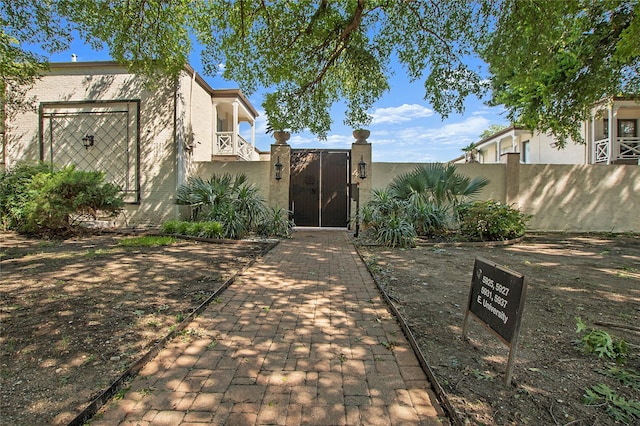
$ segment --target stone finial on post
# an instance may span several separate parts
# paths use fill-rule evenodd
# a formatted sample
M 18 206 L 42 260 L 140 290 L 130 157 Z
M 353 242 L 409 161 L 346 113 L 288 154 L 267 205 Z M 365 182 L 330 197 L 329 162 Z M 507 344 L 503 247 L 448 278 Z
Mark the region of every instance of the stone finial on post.
M 278 145 L 282 145 L 287 144 L 287 142 L 290 138 L 290 133 L 285 131 L 275 131 L 274 133 L 274 137 L 276 140 L 276 144 Z
M 359 144 L 363 144 L 367 143 L 367 139 L 370 135 L 370 131 L 369 130 L 361 129 L 357 129 L 352 132 L 353 137 L 356 139 L 355 143 Z

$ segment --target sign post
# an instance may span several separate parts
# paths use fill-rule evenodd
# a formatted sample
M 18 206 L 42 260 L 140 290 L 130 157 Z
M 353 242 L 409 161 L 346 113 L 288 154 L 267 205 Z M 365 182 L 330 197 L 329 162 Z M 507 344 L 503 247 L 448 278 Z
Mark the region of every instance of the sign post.
M 505 380 L 505 384 L 510 384 L 513 364 L 515 356 L 520 325 L 526 292 L 526 281 L 523 275 L 497 264 L 481 258 L 475 258 L 473 274 L 463 329 L 463 336 L 467 339 L 467 332 L 470 318 L 473 317 L 494 334 L 509 347 L 509 355 Z

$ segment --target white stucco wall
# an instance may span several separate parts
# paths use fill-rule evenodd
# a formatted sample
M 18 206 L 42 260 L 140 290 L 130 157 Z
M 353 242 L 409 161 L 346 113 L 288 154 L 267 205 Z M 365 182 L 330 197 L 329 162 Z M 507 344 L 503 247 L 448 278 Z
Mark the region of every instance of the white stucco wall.
M 558 150 L 555 146 L 556 138 L 549 135 L 539 133 L 535 133 L 530 139 L 530 164 L 587 164 L 587 159 L 586 152 L 587 148 L 586 144 L 577 144 L 572 141 L 568 141 L 564 149 Z

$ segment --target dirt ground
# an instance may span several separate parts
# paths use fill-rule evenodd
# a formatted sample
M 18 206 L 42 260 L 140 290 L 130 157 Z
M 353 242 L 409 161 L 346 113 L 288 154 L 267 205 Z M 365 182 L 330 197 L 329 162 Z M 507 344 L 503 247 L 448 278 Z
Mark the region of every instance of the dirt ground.
M 607 405 L 589 406 L 582 403 L 586 388 L 603 382 L 627 400 L 634 399 L 640 405 L 640 389 L 637 375 L 634 389 L 613 378 L 606 377 L 600 372 L 616 364 L 601 360 L 596 355 L 583 353 L 577 346 L 576 316 L 589 326 L 604 331 L 629 343 L 631 354 L 623 368 L 640 372 L 640 236 L 533 235 L 514 245 L 489 247 L 441 245 L 423 245 L 413 249 L 390 249 L 379 247 L 362 247 L 361 253 L 408 323 L 438 380 L 462 419 L 472 425 L 601 425 L 618 424 L 606 413 Z M 487 259 L 525 275 L 528 284 L 511 386 L 504 385 L 508 353 L 508 347 L 476 321 L 472 321 L 468 342 L 463 339 L 462 330 L 469 294 L 475 257 Z M 629 423 L 640 424 L 640 417 L 632 417 Z
M 167 247 L 145 248 L 126 248 L 116 244 L 122 237 L 111 235 L 89 236 L 58 241 L 30 239 L 6 233 L 0 235 L 0 323 L 0 425 L 60 425 L 69 423 L 95 398 L 184 318 L 212 294 L 230 277 L 260 254 L 268 245 L 259 243 L 231 244 L 214 244 L 182 241 Z
M 603 382 L 627 399 L 640 400 L 640 392 L 598 372 L 610 365 L 591 354 L 584 354 L 576 347 L 576 316 L 588 324 L 628 341 L 632 353 L 624 367 L 640 371 L 640 236 L 616 236 L 531 235 L 516 245 L 491 247 L 438 245 L 425 245 L 405 250 L 362 246 L 363 255 L 408 322 L 437 378 L 461 416 L 471 424 L 500 425 L 598 425 L 615 424 L 604 406 L 587 406 L 582 403 L 585 389 Z M 0 425 L 65 424 L 183 318 L 243 265 L 247 264 L 265 248 L 264 244 L 223 245 L 183 241 L 164 248 L 131 249 L 116 245 L 121 236 L 105 235 L 58 241 L 30 240 L 10 234 L 0 234 L 0 319 L 1 323 L 0 346 Z M 474 260 L 478 256 L 525 274 L 528 287 L 512 385 L 503 385 L 508 348 L 474 320 L 469 332 L 470 342 L 462 339 L 462 325 L 469 292 Z M 188 328 L 179 338 L 189 338 Z

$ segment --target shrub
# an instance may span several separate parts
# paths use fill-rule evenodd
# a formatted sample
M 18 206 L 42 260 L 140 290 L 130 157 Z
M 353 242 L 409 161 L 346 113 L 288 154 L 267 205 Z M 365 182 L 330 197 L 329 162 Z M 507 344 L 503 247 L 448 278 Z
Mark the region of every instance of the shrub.
M 525 235 L 526 223 L 530 217 L 509 206 L 495 201 L 490 200 L 488 201 L 479 201 L 472 203 L 458 206 L 457 211 L 459 217 L 460 229 L 463 238 L 472 241 L 496 241 L 516 238 Z
M 412 206 L 407 212 L 411 222 L 414 225 L 417 235 L 424 236 L 435 236 L 441 234 L 449 228 L 450 218 L 445 209 L 434 204 L 425 203 L 417 206 Z
M 176 230 L 176 234 L 183 235 L 189 235 L 189 222 L 184 221 L 180 221 L 177 223 Z
M 263 236 L 268 237 L 290 237 L 294 225 L 293 221 L 288 218 L 291 212 L 285 209 L 272 207 L 274 208 L 268 208 L 263 216 L 258 228 L 258 233 Z
M 378 227 L 375 237 L 377 242 L 391 247 L 412 247 L 415 243 L 416 233 L 414 228 L 410 222 L 402 215 L 393 213 L 386 218 L 384 226 Z
M 387 245 L 398 246 L 412 246 L 416 236 L 441 236 L 457 224 L 457 208 L 461 203 L 474 197 L 488 184 L 488 180 L 480 177 L 472 179 L 458 173 L 456 167 L 452 164 L 435 163 L 416 167 L 413 171 L 395 177 L 385 190 L 373 190 L 371 199 L 363 208 L 357 219 L 362 223 L 364 234 L 370 234 L 377 241 Z
M 32 178 L 37 174 L 50 172 L 50 166 L 43 163 L 33 164 L 20 163 L 14 168 L 10 170 L 0 173 L 0 224 L 4 230 L 11 229 L 17 230 L 25 225 L 26 217 L 26 205 L 29 199 L 28 185 Z
M 222 223 L 225 237 L 237 239 L 243 237 L 246 233 L 256 231 L 266 211 L 265 201 L 259 194 L 257 189 L 248 183 L 246 175 L 241 174 L 234 177 L 229 174 L 213 175 L 208 181 L 198 177 L 193 177 L 189 179 L 186 185 L 181 185 L 177 191 L 176 204 L 189 206 L 191 212 L 190 221 L 213 221 Z
M 95 219 L 99 212 L 111 216 L 115 216 L 121 211 L 124 204 L 121 195 L 121 189 L 111 183 L 104 183 L 104 173 L 92 171 L 77 171 L 74 166 L 69 166 L 57 171 L 39 171 L 22 181 L 25 185 L 19 197 L 13 199 L 14 204 L 13 209 L 20 212 L 14 217 L 15 229 L 20 232 L 29 233 L 55 233 L 66 232 L 72 227 L 78 225 L 81 218 L 88 216 Z
M 208 238 L 222 238 L 224 235 L 224 227 L 220 222 L 212 221 L 206 221 L 194 222 L 175 220 L 170 220 L 163 223 L 161 227 L 163 233 L 175 235 L 179 235 L 194 236 Z
M 202 236 L 202 235 L 204 228 L 204 223 L 202 222 L 188 222 L 187 224 L 186 235 L 193 236 Z
M 457 172 L 456 166 L 452 164 L 434 163 L 430 164 L 417 166 L 413 171 L 395 177 L 388 188 L 395 198 L 406 201 L 415 206 L 422 204 L 430 204 L 445 210 L 453 208 L 477 195 L 489 182 L 486 178 L 477 177 L 472 179 Z

